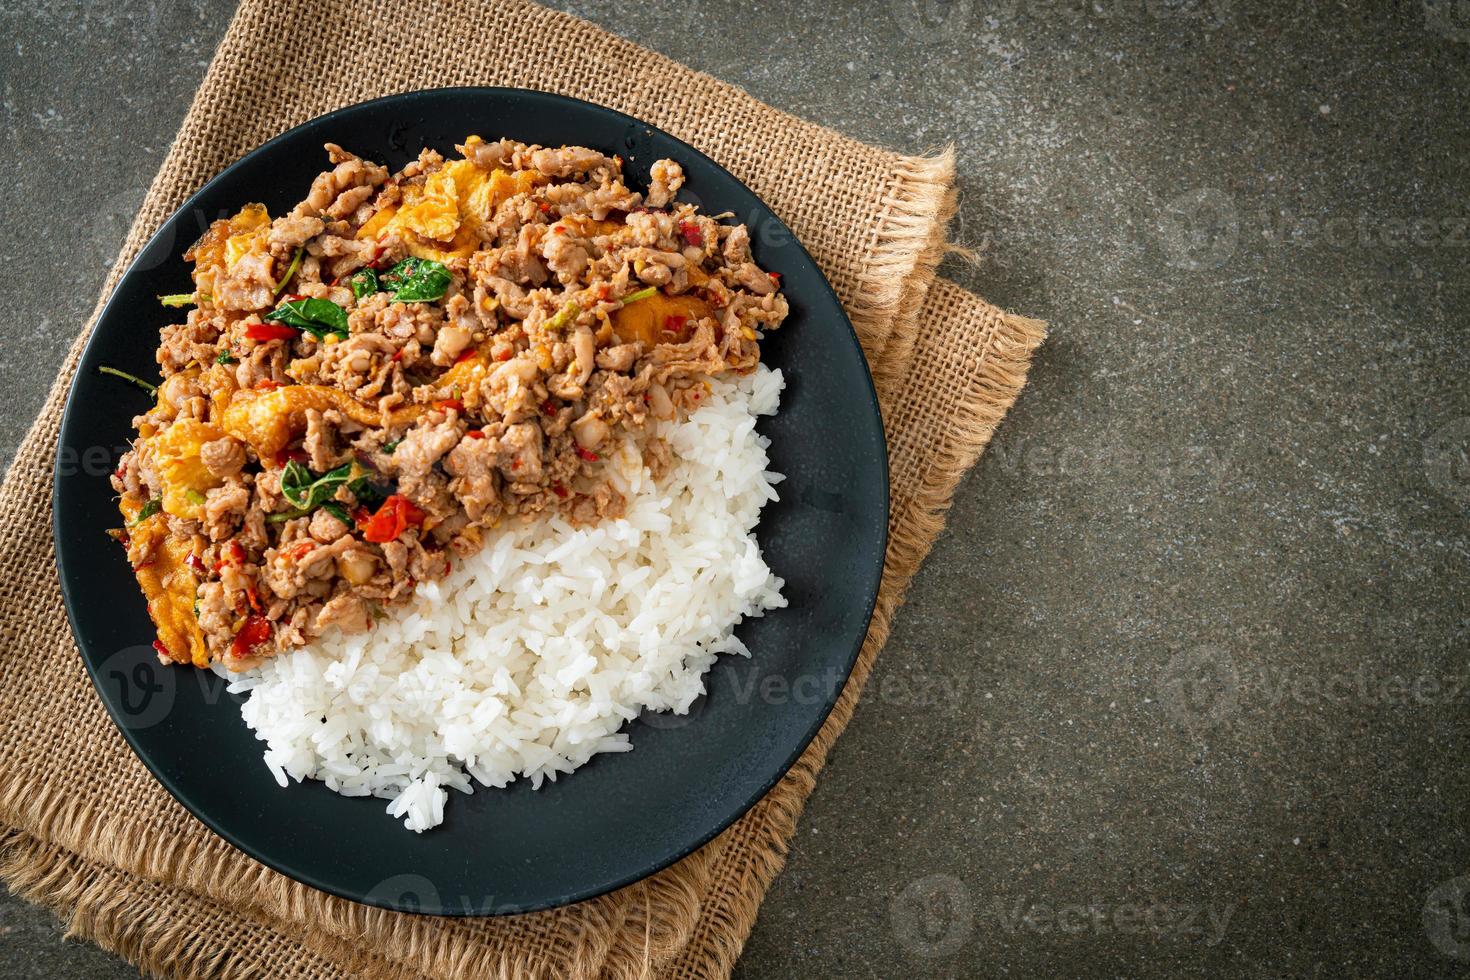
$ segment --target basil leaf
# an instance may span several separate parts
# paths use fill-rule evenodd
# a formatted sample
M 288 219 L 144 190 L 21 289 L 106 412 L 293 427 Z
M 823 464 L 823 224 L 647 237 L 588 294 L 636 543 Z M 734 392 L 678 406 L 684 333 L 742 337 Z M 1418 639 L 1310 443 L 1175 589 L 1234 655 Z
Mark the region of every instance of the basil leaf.
M 333 500 L 327 502 L 322 505 L 322 509 L 330 514 L 339 521 L 350 528 L 353 525 L 345 505 L 338 501 Z
M 432 302 L 441 299 L 451 283 L 452 275 L 446 266 L 437 261 L 408 257 L 396 264 L 378 280 L 382 288 L 393 290 L 392 302 Z
M 289 460 L 283 469 L 280 480 L 280 488 L 283 497 L 298 508 L 304 506 L 306 490 L 314 479 L 308 469 L 294 460 Z
M 359 302 L 381 290 L 379 280 L 375 271 L 370 268 L 364 268 L 350 277 L 348 281 L 353 293 L 354 299 Z
M 145 503 L 129 526 L 134 526 L 154 516 L 159 513 L 162 507 L 162 503 L 161 498 L 152 498 Z
M 270 321 L 277 321 L 307 332 L 320 339 L 331 333 L 340 334 L 344 339 L 349 335 L 347 310 L 327 300 L 315 298 L 304 298 L 285 302 L 263 319 Z
M 348 487 L 362 505 L 372 507 L 386 499 L 393 491 L 391 484 L 376 482 L 366 475 L 348 483 Z
M 396 290 L 405 284 L 411 277 L 422 269 L 431 260 L 426 260 L 413 256 L 409 256 L 399 261 L 378 277 L 381 284 L 380 288 L 387 290 Z
M 299 511 L 308 512 L 324 504 L 332 498 L 338 487 L 347 482 L 352 470 L 352 463 L 344 464 L 318 477 L 298 462 L 292 460 L 287 462 L 281 477 L 281 492 L 283 497 Z
M 232 355 L 229 351 L 222 351 L 216 359 L 216 364 L 227 365 L 238 363 L 238 359 Z

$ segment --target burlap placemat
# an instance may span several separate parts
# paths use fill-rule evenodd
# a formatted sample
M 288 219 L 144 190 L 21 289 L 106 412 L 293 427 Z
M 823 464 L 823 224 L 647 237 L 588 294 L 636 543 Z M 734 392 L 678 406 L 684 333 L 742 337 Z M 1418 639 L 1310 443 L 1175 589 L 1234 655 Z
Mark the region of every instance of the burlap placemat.
M 325 3 L 247 0 L 232 23 L 108 280 L 106 294 L 154 228 L 210 175 L 272 135 L 332 108 L 387 93 L 452 84 L 503 84 L 557 91 L 619 108 L 685 138 L 737 174 L 785 219 L 825 270 L 851 317 L 877 378 L 889 442 L 892 494 L 891 537 L 877 609 L 855 673 L 819 737 L 772 793 L 713 843 L 657 876 L 609 895 L 562 910 L 494 920 L 455 920 L 401 915 L 357 906 L 298 885 L 242 856 L 202 827 L 158 787 L 115 731 L 89 685 L 64 621 L 49 533 L 50 469 L 65 392 L 87 331 L 82 332 L 0 492 L 0 718 L 9 751 L 0 762 L 0 874 L 17 892 L 62 914 L 71 929 L 161 976 L 240 978 L 726 977 L 747 936 L 826 755 L 851 714 L 907 583 L 938 533 L 951 493 L 1019 392 L 1043 326 L 1002 312 L 934 275 L 953 198 L 950 156 L 908 157 L 874 149 L 773 110 L 735 89 L 571 18 L 515 0 L 454 4 L 333 0 Z

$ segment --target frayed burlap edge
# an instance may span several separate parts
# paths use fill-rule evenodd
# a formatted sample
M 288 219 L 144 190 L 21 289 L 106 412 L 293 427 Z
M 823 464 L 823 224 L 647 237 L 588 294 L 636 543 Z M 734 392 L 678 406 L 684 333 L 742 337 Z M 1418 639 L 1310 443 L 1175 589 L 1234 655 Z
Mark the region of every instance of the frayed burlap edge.
M 919 327 L 918 315 L 944 253 L 945 231 L 956 207 L 955 158 L 952 145 L 930 155 L 898 157 L 898 166 L 882 198 L 884 211 L 874 229 L 871 257 L 859 279 L 856 293 L 847 307 L 848 316 L 864 345 L 876 384 L 881 389 L 888 372 L 905 366 Z
M 5 841 L 0 859 L 0 879 L 29 901 L 57 910 L 72 930 L 141 966 L 140 950 L 157 974 L 185 978 L 204 976 L 232 980 L 255 973 L 197 972 L 205 966 L 184 943 L 157 944 L 159 925 L 147 934 L 111 927 L 115 903 L 130 903 L 129 886 L 149 893 L 156 902 L 161 889 L 208 904 L 222 904 L 283 933 L 343 966 L 352 976 L 388 980 L 419 976 L 513 977 L 519 980 L 559 977 L 579 979 L 647 977 L 648 965 L 669 960 L 688 945 L 723 837 L 662 872 L 633 886 L 572 906 L 531 914 L 556 923 L 549 929 L 581 940 L 565 964 L 550 962 L 529 949 L 514 957 L 486 945 L 443 943 L 432 918 L 399 914 L 346 901 L 306 887 L 238 854 L 216 838 L 207 838 L 205 847 L 179 846 L 159 835 L 98 836 L 96 809 L 84 801 L 60 799 L 45 786 L 27 789 L 20 780 L 12 780 L 0 807 L 43 839 L 73 842 L 66 845 L 43 844 L 27 834 L 11 834 L 36 844 L 32 848 Z M 84 862 L 98 882 L 78 891 L 68 872 Z M 371 936 L 377 955 L 368 955 L 350 941 Z M 133 887 L 119 881 L 124 875 L 137 876 Z M 422 974 L 402 964 L 418 964 Z
M 150 977 L 202 980 L 259 980 L 264 975 L 259 960 L 245 944 L 250 930 L 270 928 L 284 935 L 282 927 L 239 916 L 234 936 L 204 936 L 189 928 L 193 913 L 203 911 L 210 903 L 162 885 L 123 880 L 123 872 L 86 862 L 73 853 L 13 830 L 0 839 L 0 875 L 15 894 L 54 913 L 63 922 L 66 939 L 89 941 L 128 960 Z M 320 980 L 352 977 L 300 942 L 291 952 L 296 965 L 307 965 Z M 417 980 L 415 975 L 402 970 L 392 980 Z M 354 960 L 365 964 L 370 954 L 357 953 Z M 387 980 L 388 972 L 378 972 Z

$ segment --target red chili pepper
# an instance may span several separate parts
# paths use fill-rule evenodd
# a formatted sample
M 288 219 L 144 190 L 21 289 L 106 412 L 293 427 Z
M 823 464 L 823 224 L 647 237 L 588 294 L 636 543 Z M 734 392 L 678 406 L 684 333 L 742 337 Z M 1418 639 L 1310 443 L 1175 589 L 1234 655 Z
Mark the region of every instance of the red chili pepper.
M 474 348 L 469 348 L 460 354 L 455 361 L 456 364 L 475 359 L 479 352 Z
M 465 433 L 466 438 L 477 439 L 481 439 L 485 438 L 485 433 L 481 430 L 470 430 Z
M 610 297 L 610 287 L 606 285 L 600 285 L 597 290 L 597 295 L 599 300 L 605 302 L 609 301 Z
M 521 460 L 518 458 L 513 460 L 510 465 L 510 469 L 514 471 L 519 469 L 521 465 Z
M 315 548 L 317 544 L 312 540 L 302 540 L 290 546 L 284 553 L 285 557 L 292 561 L 298 561 Z
M 303 294 L 292 293 L 284 296 L 283 300 L 287 302 L 295 302 L 308 298 Z
M 261 610 L 261 605 L 258 592 L 253 585 L 247 585 L 246 590 L 246 595 L 251 608 L 257 612 Z
M 663 332 L 676 335 L 682 335 L 689 321 L 689 317 L 682 315 L 666 315 L 663 320 Z
M 558 497 L 565 499 L 569 494 L 565 487 L 560 483 L 553 483 L 551 488 Z
M 551 212 L 551 205 L 547 202 L 544 201 L 538 202 L 537 206 L 541 213 L 545 214 Z
M 410 525 L 421 525 L 425 519 L 425 513 L 410 500 L 400 494 L 394 494 L 387 498 L 372 517 L 360 525 L 366 541 L 382 544 L 395 540 Z
M 340 277 L 335 277 L 329 284 L 329 286 L 334 287 L 338 285 L 340 281 Z
M 228 544 L 227 554 L 213 565 L 214 572 L 218 572 L 227 564 L 243 564 L 245 556 L 244 552 L 238 542 L 231 540 Z
M 576 451 L 577 455 L 584 460 L 589 461 L 596 461 L 600 459 L 599 455 L 591 451 L 580 446 L 576 446 Z
M 551 399 L 547 399 L 541 404 L 540 408 L 543 414 L 549 417 L 554 417 L 558 410 L 556 405 Z
M 459 399 L 451 398 L 438 400 L 432 403 L 433 407 L 445 411 L 452 409 L 460 413 L 464 413 L 464 403 Z
M 371 513 L 366 507 L 360 506 L 352 512 L 353 523 L 360 526 L 371 518 Z
M 191 554 L 185 559 L 185 564 L 198 575 L 203 575 L 207 574 L 207 570 L 201 559 L 197 555 Z
M 172 659 L 166 646 L 159 640 L 152 641 L 152 646 L 159 655 L 166 659 Z
M 255 390 L 264 391 L 274 390 L 283 387 L 282 383 L 273 379 L 266 378 L 259 381 L 253 386 Z
M 407 349 L 400 349 L 391 356 L 391 361 L 395 363 L 401 361 Z
M 775 285 L 779 288 L 782 277 L 780 273 L 770 272 L 768 275 L 773 281 Z
M 234 637 L 231 646 L 231 652 L 237 658 L 249 657 L 255 649 L 270 640 L 273 630 L 271 622 L 264 616 L 252 613 L 246 620 Z
M 702 231 L 698 224 L 693 222 L 680 222 L 677 227 L 680 234 L 687 245 L 695 247 L 703 247 L 703 236 Z
M 514 348 L 506 348 L 498 353 L 496 356 L 496 360 L 502 362 L 510 360 L 515 354 Z
M 295 338 L 299 332 L 296 328 L 277 323 L 260 323 L 247 326 L 245 333 L 247 339 L 259 342 L 268 342 L 274 340 L 290 340 Z

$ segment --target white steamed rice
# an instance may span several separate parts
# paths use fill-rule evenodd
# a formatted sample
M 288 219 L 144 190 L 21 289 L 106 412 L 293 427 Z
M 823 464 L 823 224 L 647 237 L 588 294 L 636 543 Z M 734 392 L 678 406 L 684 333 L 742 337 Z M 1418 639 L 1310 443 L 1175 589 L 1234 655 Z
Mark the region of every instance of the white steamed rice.
M 579 530 L 559 519 L 501 526 L 479 554 L 458 563 L 448 578 L 419 585 L 413 597 L 366 633 L 348 637 L 334 631 L 310 646 L 277 656 L 255 671 L 231 676 L 231 692 L 250 692 L 241 709 L 244 720 L 268 746 L 263 758 L 279 784 L 316 778 L 341 795 L 389 798 L 388 812 L 419 833 L 441 823 L 449 787 L 471 794 L 475 783 L 498 788 L 525 776 L 537 787 L 603 753 L 631 750 L 623 725 L 645 709 L 683 713 L 704 690 L 703 675 L 720 653 L 750 654 L 732 632 L 743 618 L 785 605 L 779 580 L 764 562 L 753 532 L 763 505 L 777 498 L 763 437 L 754 432 L 755 417 L 777 411 L 782 375 L 763 366 L 744 379 L 711 382 L 711 396 L 690 418 L 661 427 L 673 450 L 670 471 L 656 487 L 631 444 L 609 458 L 608 466 L 629 501 L 626 518 Z

